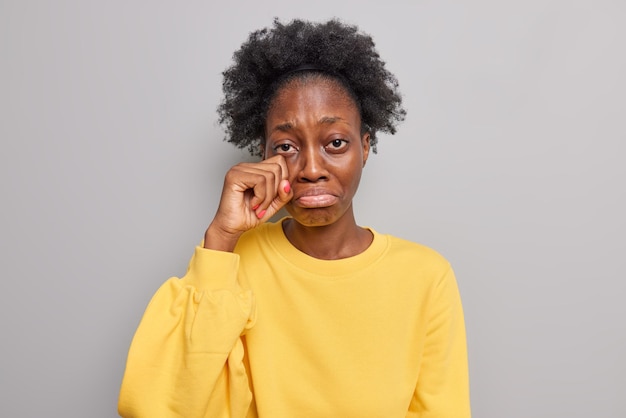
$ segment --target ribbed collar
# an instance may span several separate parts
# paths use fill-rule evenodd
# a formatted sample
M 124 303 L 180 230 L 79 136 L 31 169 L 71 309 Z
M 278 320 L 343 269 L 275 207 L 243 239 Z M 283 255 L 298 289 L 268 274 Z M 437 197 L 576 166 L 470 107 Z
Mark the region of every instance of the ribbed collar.
M 286 217 L 275 223 L 268 223 L 263 234 L 263 238 L 276 252 L 282 258 L 282 262 L 292 265 L 295 268 L 306 272 L 312 275 L 325 276 L 336 279 L 340 279 L 346 276 L 353 276 L 361 270 L 369 267 L 373 264 L 380 260 L 387 250 L 389 245 L 389 240 L 388 236 L 379 234 L 371 228 L 366 228 L 373 233 L 373 240 L 369 247 L 361 253 L 351 257 L 335 260 L 324 260 L 315 258 L 304 253 L 299 250 L 290 243 L 283 231 L 282 224 L 289 217 Z

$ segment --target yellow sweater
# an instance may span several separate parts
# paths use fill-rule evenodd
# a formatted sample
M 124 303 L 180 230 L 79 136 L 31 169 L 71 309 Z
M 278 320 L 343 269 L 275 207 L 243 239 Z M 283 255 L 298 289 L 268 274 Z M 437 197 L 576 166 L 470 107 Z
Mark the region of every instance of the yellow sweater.
M 279 223 L 263 225 L 242 235 L 234 254 L 197 248 L 185 276 L 168 280 L 157 292 L 148 306 L 131 345 L 119 401 L 119 413 L 125 417 L 235 417 L 290 418 L 309 417 L 356 418 L 377 417 L 470 418 L 467 359 L 463 314 L 456 282 L 448 262 L 435 252 L 423 246 L 373 231 L 374 241 L 366 251 L 354 257 L 333 261 L 315 259 L 299 251 L 289 243 Z

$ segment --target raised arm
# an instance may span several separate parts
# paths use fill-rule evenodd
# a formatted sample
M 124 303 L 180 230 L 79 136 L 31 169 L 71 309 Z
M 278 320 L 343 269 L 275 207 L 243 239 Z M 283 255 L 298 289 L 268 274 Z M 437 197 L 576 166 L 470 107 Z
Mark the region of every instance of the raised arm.
M 162 285 L 149 304 L 135 335 L 130 348 L 118 406 L 120 416 L 128 417 L 244 417 L 251 400 L 246 374 L 243 364 L 243 347 L 239 337 L 243 331 L 254 324 L 254 302 L 251 292 L 241 289 L 236 280 L 239 259 L 236 254 L 208 250 L 198 247 L 190 263 L 188 272 L 182 279 L 172 278 Z
M 232 253 L 241 234 L 270 218 L 291 198 L 287 169 L 281 156 L 258 163 L 238 164 L 227 173 L 218 211 L 205 234 L 204 247 L 197 247 L 185 276 L 180 279 L 172 278 L 162 285 L 149 304 L 138 328 L 130 348 L 118 405 L 119 414 L 124 417 L 146 418 L 159 417 L 245 417 L 252 399 L 243 360 L 244 348 L 240 337 L 246 329 L 253 325 L 255 314 L 253 294 L 238 283 L 239 255 Z

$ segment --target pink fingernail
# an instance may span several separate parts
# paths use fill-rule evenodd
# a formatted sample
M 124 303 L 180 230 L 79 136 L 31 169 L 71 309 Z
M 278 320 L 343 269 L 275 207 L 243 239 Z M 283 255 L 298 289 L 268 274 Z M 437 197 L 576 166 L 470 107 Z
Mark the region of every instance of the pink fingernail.
M 284 189 L 285 193 L 289 193 L 291 189 L 290 183 L 287 183 L 284 187 Z
M 263 210 L 257 214 L 257 217 L 260 219 L 262 219 L 266 213 L 266 210 Z
M 260 206 L 260 203 L 258 204 L 253 207 L 252 208 L 253 212 L 254 211 Z

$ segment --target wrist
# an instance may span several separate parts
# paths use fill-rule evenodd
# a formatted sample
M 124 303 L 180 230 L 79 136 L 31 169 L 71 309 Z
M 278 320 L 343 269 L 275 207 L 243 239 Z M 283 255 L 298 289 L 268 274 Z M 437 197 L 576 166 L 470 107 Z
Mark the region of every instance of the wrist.
M 242 233 L 238 232 L 234 233 L 226 231 L 212 223 L 205 232 L 204 241 L 204 248 L 213 250 L 231 252 L 233 251 Z

